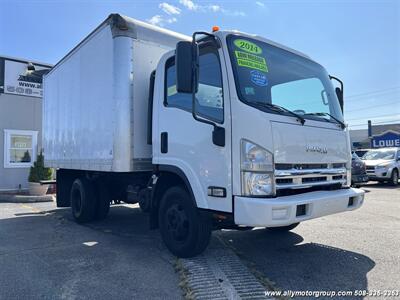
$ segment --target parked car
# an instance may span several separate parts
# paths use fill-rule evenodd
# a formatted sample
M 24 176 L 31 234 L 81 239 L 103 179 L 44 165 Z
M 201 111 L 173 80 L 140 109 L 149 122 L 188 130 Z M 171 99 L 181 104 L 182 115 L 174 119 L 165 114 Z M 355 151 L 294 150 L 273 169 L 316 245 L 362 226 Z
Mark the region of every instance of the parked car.
M 356 149 L 358 150 L 354 150 L 353 153 L 354 153 L 360 158 L 361 158 L 369 151 L 373 149 Z
M 380 149 L 374 149 L 367 152 L 362 158 L 366 165 L 366 169 L 369 179 L 381 182 L 387 181 L 393 185 L 398 185 L 400 165 L 400 148 L 382 148 Z
M 353 152 L 352 154 L 352 158 L 351 181 L 352 186 L 355 186 L 361 183 L 363 183 L 368 182 L 369 178 L 366 172 L 366 166 L 365 164 L 357 154 Z

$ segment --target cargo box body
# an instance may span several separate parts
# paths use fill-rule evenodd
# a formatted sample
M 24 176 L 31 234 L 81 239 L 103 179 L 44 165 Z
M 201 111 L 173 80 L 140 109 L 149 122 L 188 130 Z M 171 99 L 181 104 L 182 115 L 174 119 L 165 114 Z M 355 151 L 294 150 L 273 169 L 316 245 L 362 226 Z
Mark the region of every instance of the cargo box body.
M 67 169 L 101 171 L 126 172 L 151 170 L 152 146 L 147 144 L 147 115 L 150 73 L 155 70 L 160 57 L 166 52 L 175 48 L 177 41 L 189 39 L 187 37 L 119 15 L 112 15 L 59 62 L 44 79 L 43 132 L 43 143 L 46 166 Z

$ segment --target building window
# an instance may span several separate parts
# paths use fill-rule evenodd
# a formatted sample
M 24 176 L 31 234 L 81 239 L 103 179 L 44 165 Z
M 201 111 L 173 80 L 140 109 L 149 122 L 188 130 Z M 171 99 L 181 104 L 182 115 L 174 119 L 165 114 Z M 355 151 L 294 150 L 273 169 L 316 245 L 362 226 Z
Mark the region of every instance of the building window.
M 36 156 L 37 146 L 37 131 L 13 130 L 4 129 L 4 168 L 26 168 L 32 166 Z

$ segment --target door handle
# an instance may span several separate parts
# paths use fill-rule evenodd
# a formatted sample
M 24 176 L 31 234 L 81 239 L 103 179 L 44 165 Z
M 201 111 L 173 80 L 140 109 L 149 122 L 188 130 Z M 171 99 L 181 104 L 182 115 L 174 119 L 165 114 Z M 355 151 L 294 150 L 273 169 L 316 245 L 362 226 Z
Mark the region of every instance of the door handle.
M 161 135 L 161 141 L 160 145 L 161 149 L 161 153 L 167 153 L 168 151 L 168 132 L 162 132 Z

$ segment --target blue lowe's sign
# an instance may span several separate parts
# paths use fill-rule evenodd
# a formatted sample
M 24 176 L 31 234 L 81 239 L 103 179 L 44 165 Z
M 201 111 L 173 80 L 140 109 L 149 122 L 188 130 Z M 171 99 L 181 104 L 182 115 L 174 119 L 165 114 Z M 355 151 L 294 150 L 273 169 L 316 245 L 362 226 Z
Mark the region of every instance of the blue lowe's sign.
M 382 134 L 373 136 L 371 140 L 371 146 L 372 148 L 393 147 L 400 147 L 400 133 L 393 131 L 387 131 Z

